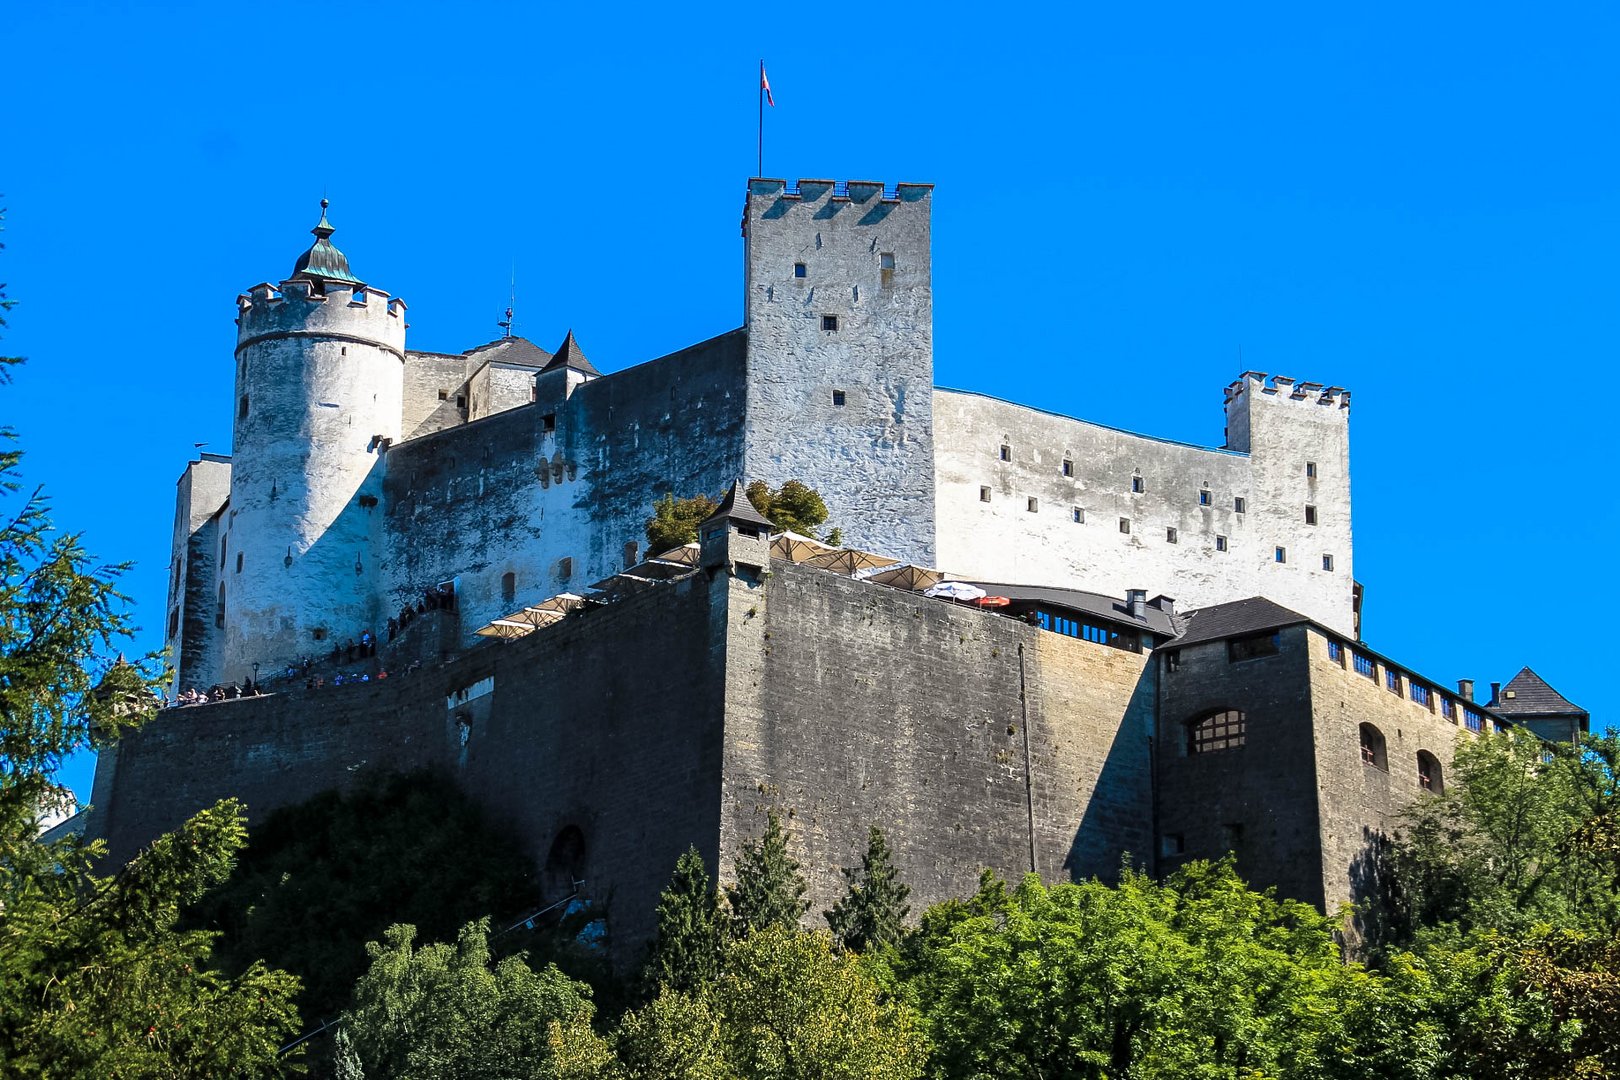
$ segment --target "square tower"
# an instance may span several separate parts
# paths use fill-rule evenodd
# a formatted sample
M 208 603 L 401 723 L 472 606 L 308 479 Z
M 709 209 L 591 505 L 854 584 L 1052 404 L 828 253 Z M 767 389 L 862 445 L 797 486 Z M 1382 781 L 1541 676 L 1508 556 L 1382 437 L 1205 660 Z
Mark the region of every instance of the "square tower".
M 929 566 L 935 558 L 932 390 L 931 185 L 901 184 L 891 193 L 879 182 L 802 180 L 792 189 L 782 179 L 751 179 L 743 224 L 746 240 L 747 424 L 745 474 L 776 486 L 795 478 L 819 491 L 829 510 L 828 524 L 841 529 L 847 543 Z

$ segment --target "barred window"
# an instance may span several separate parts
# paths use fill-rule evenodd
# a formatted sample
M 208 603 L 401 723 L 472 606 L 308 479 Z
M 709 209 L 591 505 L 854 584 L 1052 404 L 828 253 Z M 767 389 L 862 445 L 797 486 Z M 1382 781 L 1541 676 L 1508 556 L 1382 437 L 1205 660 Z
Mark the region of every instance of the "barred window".
M 1393 668 L 1386 667 L 1385 672 L 1385 681 L 1387 689 L 1396 695 L 1400 695 L 1402 691 L 1402 678 L 1399 672 Z
M 1372 724 L 1364 723 L 1360 725 L 1360 752 L 1363 763 L 1387 771 L 1386 742 L 1380 730 Z
M 1441 712 L 1444 717 L 1454 723 L 1456 722 L 1456 711 L 1455 702 L 1449 698 L 1442 698 L 1441 703 Z
M 1424 790 L 1438 794 L 1443 792 L 1444 788 L 1442 766 L 1436 757 L 1429 752 L 1420 750 L 1417 755 L 1418 777 L 1419 786 Z
M 1198 754 L 1242 747 L 1246 740 L 1246 715 L 1239 710 L 1227 709 L 1209 713 L 1189 723 L 1187 748 L 1189 754 Z
M 1344 650 L 1342 645 L 1336 641 L 1329 641 L 1327 647 L 1328 658 L 1333 661 L 1339 663 L 1342 667 L 1344 663 Z
M 1370 657 L 1357 653 L 1354 657 L 1354 665 L 1356 672 L 1371 679 L 1376 679 L 1376 664 Z
M 1472 731 L 1478 732 L 1483 730 L 1483 719 L 1481 714 L 1477 711 L 1473 709 L 1465 709 L 1464 712 L 1465 723 L 1467 728 Z
M 1409 693 L 1411 700 L 1421 705 L 1432 708 L 1432 696 L 1428 687 L 1413 681 L 1409 685 Z

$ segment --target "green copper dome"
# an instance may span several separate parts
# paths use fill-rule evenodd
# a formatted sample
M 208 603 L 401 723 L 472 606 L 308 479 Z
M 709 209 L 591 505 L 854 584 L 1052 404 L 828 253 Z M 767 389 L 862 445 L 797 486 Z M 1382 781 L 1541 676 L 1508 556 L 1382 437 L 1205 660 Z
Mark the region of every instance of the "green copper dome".
M 317 238 L 316 242 L 299 257 L 291 277 L 320 281 L 335 281 L 358 285 L 364 282 L 352 275 L 346 256 L 329 242 L 335 230 L 328 221 L 326 214 L 329 201 L 323 197 L 321 201 L 322 212 L 320 223 L 311 231 Z

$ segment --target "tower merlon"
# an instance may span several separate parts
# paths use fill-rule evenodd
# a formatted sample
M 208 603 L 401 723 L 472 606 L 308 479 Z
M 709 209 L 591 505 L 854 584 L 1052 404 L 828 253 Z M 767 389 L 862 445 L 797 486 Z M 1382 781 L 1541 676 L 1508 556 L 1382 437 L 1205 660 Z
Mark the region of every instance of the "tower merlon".
M 1342 387 L 1312 382 L 1298 381 L 1290 377 L 1255 371 L 1245 371 L 1239 378 L 1228 385 L 1224 391 L 1224 401 L 1229 406 L 1247 392 L 1251 383 L 1264 395 L 1285 396 L 1291 400 L 1301 401 L 1315 399 L 1314 404 L 1328 406 L 1337 404 L 1341 409 L 1348 409 L 1350 405 L 1350 391 Z

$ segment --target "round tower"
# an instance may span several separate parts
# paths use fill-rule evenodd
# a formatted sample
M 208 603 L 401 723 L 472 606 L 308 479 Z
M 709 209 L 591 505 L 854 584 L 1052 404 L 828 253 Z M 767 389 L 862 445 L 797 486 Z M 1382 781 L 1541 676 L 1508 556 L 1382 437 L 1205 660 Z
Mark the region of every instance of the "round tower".
M 406 305 L 358 279 L 335 246 L 324 200 L 314 243 L 297 261 L 292 274 L 278 286 L 259 284 L 239 297 L 234 433 L 230 498 L 222 531 L 217 620 L 224 632 L 223 678 L 234 682 L 253 675 L 257 663 L 266 677 L 301 656 L 318 656 L 377 627 L 376 572 L 382 537 L 382 457 L 401 429 Z

